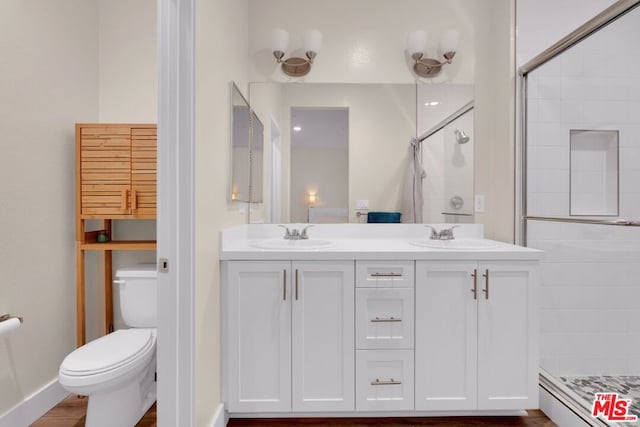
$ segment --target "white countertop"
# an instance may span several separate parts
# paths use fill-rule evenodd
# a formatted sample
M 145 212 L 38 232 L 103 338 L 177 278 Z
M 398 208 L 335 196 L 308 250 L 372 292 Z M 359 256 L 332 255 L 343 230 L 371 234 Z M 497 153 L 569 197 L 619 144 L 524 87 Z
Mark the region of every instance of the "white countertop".
M 221 231 L 220 260 L 227 260 L 517 260 L 537 260 L 541 258 L 542 251 L 500 242 L 483 239 L 483 226 L 478 224 L 461 224 L 459 228 L 454 229 L 454 234 L 459 242 L 480 240 L 496 244 L 490 249 L 438 249 L 420 246 L 410 243 L 416 240 L 427 240 L 430 232 L 421 224 L 319 224 L 307 230 L 311 241 L 318 240 L 329 242 L 330 246 L 314 249 L 265 249 L 258 247 L 267 242 L 272 242 L 283 238 L 284 230 L 273 224 L 250 224 L 225 229 Z M 455 224 L 432 224 L 438 231 Z M 307 224 L 286 224 L 290 228 L 302 229 Z

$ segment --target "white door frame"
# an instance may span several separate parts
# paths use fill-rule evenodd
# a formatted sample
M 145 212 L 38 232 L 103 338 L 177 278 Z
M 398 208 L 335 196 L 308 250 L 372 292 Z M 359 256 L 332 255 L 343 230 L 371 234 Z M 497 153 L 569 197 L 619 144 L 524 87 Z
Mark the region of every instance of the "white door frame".
M 269 222 L 274 223 L 278 223 L 282 222 L 282 133 L 278 124 L 272 115 L 269 115 L 269 128 L 271 147 L 271 161 L 270 212 Z
M 193 426 L 195 417 L 194 393 L 195 338 L 194 334 L 195 268 L 194 261 L 195 235 L 194 170 L 195 120 L 195 0 L 158 0 L 158 184 L 157 251 L 158 260 L 167 259 L 168 271 L 158 273 L 158 343 L 157 347 L 158 399 L 157 418 L 159 427 Z

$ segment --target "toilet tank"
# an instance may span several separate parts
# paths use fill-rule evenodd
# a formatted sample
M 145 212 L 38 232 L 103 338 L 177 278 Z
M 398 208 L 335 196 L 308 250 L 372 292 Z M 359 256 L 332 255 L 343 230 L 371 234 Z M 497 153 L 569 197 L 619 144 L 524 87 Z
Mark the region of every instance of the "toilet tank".
M 130 267 L 117 269 L 114 284 L 117 286 L 122 317 L 125 323 L 130 327 L 157 327 L 157 270 L 155 264 L 141 264 Z

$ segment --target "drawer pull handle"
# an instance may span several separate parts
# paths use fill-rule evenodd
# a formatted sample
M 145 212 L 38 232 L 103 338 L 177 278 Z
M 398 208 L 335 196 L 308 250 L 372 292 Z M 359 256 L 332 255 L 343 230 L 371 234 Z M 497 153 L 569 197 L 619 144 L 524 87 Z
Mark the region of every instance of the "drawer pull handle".
M 389 380 L 382 380 L 382 381 L 377 378 L 375 379 L 377 380 L 371 382 L 370 384 L 374 386 L 385 385 L 399 385 L 403 383 L 400 381 L 395 380 L 392 378 Z
M 380 273 L 376 272 L 371 274 L 372 277 L 402 277 L 402 274 L 400 273 Z
M 379 323 L 396 322 L 400 322 L 403 320 L 399 318 L 396 318 L 392 316 L 393 317 L 387 318 L 381 318 L 377 317 L 374 319 L 369 320 L 374 323 Z

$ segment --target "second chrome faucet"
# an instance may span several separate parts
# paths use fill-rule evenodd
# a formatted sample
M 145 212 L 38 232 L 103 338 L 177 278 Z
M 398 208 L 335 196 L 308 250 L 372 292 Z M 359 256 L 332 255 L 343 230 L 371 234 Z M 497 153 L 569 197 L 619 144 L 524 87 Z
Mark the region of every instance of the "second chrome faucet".
M 280 227 L 285 228 L 285 235 L 282 237 L 286 240 L 304 240 L 309 239 L 307 232 L 307 228 L 313 227 L 313 225 L 309 225 L 305 227 L 300 231 L 297 229 L 291 229 L 291 230 L 287 227 L 283 225 L 277 225 Z
M 430 239 L 435 240 L 454 240 L 455 238 L 453 231 L 454 228 L 459 227 L 459 225 L 455 225 L 449 228 L 442 229 L 441 231 L 438 231 L 433 227 L 429 225 L 424 226 L 431 229 Z

